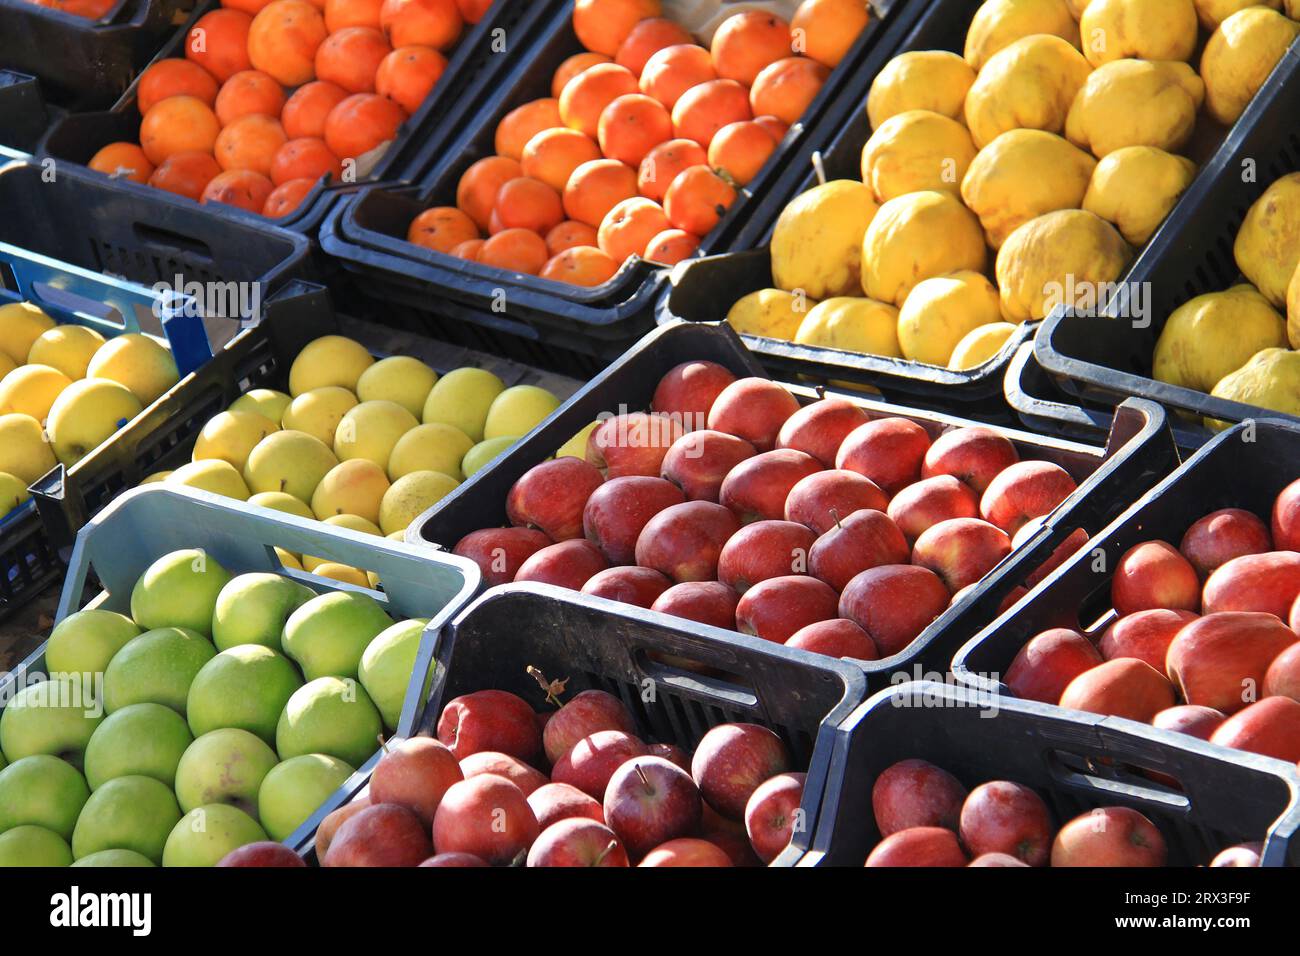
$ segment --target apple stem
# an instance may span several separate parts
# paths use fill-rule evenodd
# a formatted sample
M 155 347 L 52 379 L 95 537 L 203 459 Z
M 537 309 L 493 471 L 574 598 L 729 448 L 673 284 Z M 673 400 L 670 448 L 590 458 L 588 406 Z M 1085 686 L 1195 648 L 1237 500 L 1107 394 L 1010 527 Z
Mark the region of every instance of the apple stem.
M 600 853 L 592 864 L 593 868 L 601 865 L 606 858 L 617 848 L 618 844 L 617 839 L 611 839 L 605 849 Z
M 634 764 L 634 771 L 640 779 L 648 794 L 653 793 L 653 787 L 640 764 Z
M 814 386 L 814 390 L 817 395 L 819 400 L 824 400 L 826 396 L 826 386 L 823 384 L 818 384 Z
M 839 514 L 837 509 L 832 508 L 829 512 L 835 522 L 836 528 L 841 530 L 842 526 Z
M 558 707 L 564 706 L 558 694 L 563 693 L 569 679 L 549 681 L 540 669 L 532 665 L 526 666 L 526 672 L 536 680 L 546 695 L 546 702 Z

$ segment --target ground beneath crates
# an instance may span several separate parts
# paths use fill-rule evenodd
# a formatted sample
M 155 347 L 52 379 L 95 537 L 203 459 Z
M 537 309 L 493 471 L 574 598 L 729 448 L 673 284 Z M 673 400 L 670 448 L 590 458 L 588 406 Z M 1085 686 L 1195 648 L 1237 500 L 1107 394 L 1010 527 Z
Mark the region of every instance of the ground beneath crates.
M 0 674 L 12 670 L 46 640 L 52 627 L 61 589 L 60 585 L 56 584 L 11 617 L 0 623 Z

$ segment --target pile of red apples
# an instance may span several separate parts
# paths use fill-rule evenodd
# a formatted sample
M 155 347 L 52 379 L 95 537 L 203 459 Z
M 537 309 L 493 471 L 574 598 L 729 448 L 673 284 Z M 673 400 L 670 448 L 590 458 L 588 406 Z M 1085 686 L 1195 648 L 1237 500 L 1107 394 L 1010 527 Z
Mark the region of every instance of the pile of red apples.
M 1124 806 L 1097 807 L 1080 814 L 1056 830 L 1050 809 L 1034 789 L 1015 782 L 1000 780 L 984 782 L 970 791 L 951 773 L 923 759 L 905 759 L 889 767 L 874 781 L 871 804 L 881 840 L 868 856 L 866 867 L 1013 867 L 1018 866 L 1089 867 L 1161 867 L 1167 863 L 1167 845 L 1161 832 L 1143 813 Z M 1224 849 L 1209 865 L 1216 867 L 1259 867 L 1262 843 L 1248 843 Z
M 794 772 L 787 746 L 771 730 L 753 723 L 722 724 L 707 732 L 689 757 L 678 745 L 641 740 L 631 714 L 619 699 L 598 689 L 580 692 L 559 708 L 537 714 L 524 699 L 502 690 L 483 690 L 456 698 L 442 710 L 435 739 L 417 736 L 389 746 L 377 765 L 366 793 L 324 818 L 315 839 L 317 857 L 325 867 L 440 867 L 525 865 L 531 867 L 721 867 L 768 864 L 786 847 L 802 818 L 799 809 L 806 775 Z
M 1111 602 L 1117 617 L 1095 642 L 1071 627 L 1054 627 L 1035 636 L 1018 652 L 1003 681 L 1018 696 L 1100 714 L 1124 717 L 1192 735 L 1219 744 L 1292 762 L 1300 760 L 1300 479 L 1296 479 L 1274 499 L 1270 525 L 1249 510 L 1230 508 L 1207 514 L 1188 527 L 1178 546 L 1155 539 L 1130 548 L 1118 563 L 1111 585 Z
M 489 585 L 526 581 L 552 584 L 828 655 L 874 661 L 903 651 L 963 590 L 977 583 L 1077 487 L 1071 475 L 1053 462 L 1020 459 L 1015 446 L 1001 433 L 986 427 L 955 428 L 934 440 L 923 426 L 903 417 L 870 419 L 860 406 L 832 396 L 802 406 L 782 385 L 759 377 L 738 378 L 716 362 L 696 361 L 676 366 L 657 383 L 650 410 L 606 418 L 589 436 L 585 459 L 564 457 L 538 464 L 514 483 L 505 505 L 511 527 L 476 530 L 457 543 L 454 552 L 478 562 Z M 1080 546 L 1087 535 L 1078 531 L 1027 584 L 1031 584 Z

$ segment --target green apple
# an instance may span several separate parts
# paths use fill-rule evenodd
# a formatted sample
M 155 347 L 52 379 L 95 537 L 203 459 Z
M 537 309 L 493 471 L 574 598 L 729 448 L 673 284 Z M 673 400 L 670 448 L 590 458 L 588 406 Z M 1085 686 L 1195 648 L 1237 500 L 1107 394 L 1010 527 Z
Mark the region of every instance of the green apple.
M 334 756 L 355 767 L 361 767 L 378 748 L 378 738 L 382 731 L 382 720 L 372 701 L 357 681 L 323 676 L 311 681 L 294 693 L 280 718 L 276 734 L 276 748 L 282 760 L 313 753 Z
M 386 727 L 391 731 L 396 729 L 411 680 L 421 636 L 428 621 L 413 619 L 394 624 L 375 637 L 363 652 L 358 671 L 360 682 L 379 710 Z
M 464 477 L 468 479 L 517 442 L 518 436 L 503 436 L 480 442 L 471 448 L 462 461 L 461 467 Z
M 221 652 L 203 665 L 190 687 L 185 714 L 195 737 L 220 728 L 240 728 L 254 733 L 269 744 L 273 743 L 278 718 L 288 700 L 303 683 L 297 671 L 286 658 L 268 647 L 252 644 L 234 647 Z
M 104 674 L 104 702 L 106 710 L 110 713 L 135 703 L 152 702 L 167 705 L 184 716 L 189 687 L 200 669 L 217 654 L 209 641 L 196 631 L 178 627 L 160 627 L 135 637 L 113 658 Z
M 39 754 L 19 759 L 0 772 L 0 833 L 22 825 L 36 825 L 53 831 L 66 840 L 71 837 L 77 818 L 90 794 L 86 781 L 78 770 L 59 758 L 51 755 Z
M 183 754 L 177 768 L 175 790 L 181 808 L 187 812 L 204 805 L 219 803 L 234 805 L 251 814 L 256 813 L 257 794 L 263 779 L 278 762 L 275 752 L 257 736 L 247 731 L 235 728 L 224 728 L 209 732 L 197 738 Z
M 144 702 L 127 706 L 113 712 L 97 728 L 86 749 L 84 762 L 87 781 L 93 791 L 114 778 L 135 775 L 152 777 L 172 788 L 176 772 L 181 756 L 194 739 L 185 719 L 170 707 L 158 703 Z
M 104 868 L 152 867 L 156 865 L 146 857 L 135 851 L 122 849 L 112 849 L 90 854 L 74 862 L 72 867 L 85 867 Z
M 8 760 L 13 761 L 35 754 L 49 754 L 62 757 L 80 768 L 83 753 L 93 733 L 103 718 L 103 701 L 99 699 L 92 683 L 84 681 L 76 674 L 32 684 L 15 694 L 0 714 L 0 748 Z
M 267 840 L 267 835 L 254 819 L 238 808 L 225 804 L 211 804 L 192 809 L 175 826 L 167 838 L 162 857 L 163 867 L 213 867 L 231 851 L 247 844 Z
M 149 567 L 135 584 L 130 598 L 131 616 L 144 629 L 168 627 L 189 628 L 207 637 L 211 634 L 213 612 L 218 594 L 233 576 L 214 559 L 200 549 L 182 549 L 160 557 Z
M 0 834 L 0 868 L 15 867 L 66 867 L 73 863 L 73 855 L 66 841 L 56 833 L 42 827 L 31 825 L 22 825 Z
M 74 612 L 53 628 L 46 649 L 46 667 L 50 673 L 102 673 L 115 653 L 143 630 L 129 618 L 116 612 L 97 609 Z
M 316 811 L 354 773 L 354 768 L 342 760 L 321 754 L 305 754 L 286 760 L 274 768 L 264 779 L 258 794 L 258 815 L 262 825 L 273 840 L 284 841 Z
M 284 652 L 300 666 L 307 680 L 329 676 L 355 679 L 361 656 L 372 639 L 394 623 L 378 602 L 366 595 L 347 591 L 334 591 L 314 597 L 293 612 L 285 624 L 282 640 Z
M 276 574 L 259 572 L 238 575 L 224 587 L 217 598 L 212 621 L 212 634 L 215 646 L 222 651 L 241 645 L 262 645 L 277 651 L 281 651 L 281 635 L 286 621 L 296 609 L 315 597 L 315 592 L 293 579 Z
M 106 783 L 92 793 L 77 821 L 71 841 L 74 858 L 79 859 L 104 850 L 117 849 L 135 850 L 156 864 L 160 861 L 168 835 L 181 817 L 181 810 L 170 788 L 152 777 L 135 775 L 116 778 Z

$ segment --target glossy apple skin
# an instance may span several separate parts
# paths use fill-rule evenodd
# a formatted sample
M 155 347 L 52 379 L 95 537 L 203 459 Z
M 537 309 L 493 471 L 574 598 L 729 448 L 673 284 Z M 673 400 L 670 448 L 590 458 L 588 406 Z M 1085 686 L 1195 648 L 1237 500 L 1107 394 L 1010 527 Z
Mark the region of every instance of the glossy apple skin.
M 914 542 L 927 529 L 943 521 L 956 518 L 979 518 L 979 498 L 973 490 L 950 475 L 937 475 L 917 482 L 904 488 L 890 501 L 887 512 L 910 542 Z
M 565 540 L 537 551 L 525 561 L 515 576 L 515 582 L 532 582 L 549 584 L 579 592 L 589 579 L 609 566 L 605 557 L 597 547 L 585 538 Z
M 958 842 L 957 837 L 951 830 L 935 827 L 913 827 L 893 834 L 885 838 L 871 851 L 865 863 L 865 867 L 966 867 L 968 858 Z
M 674 585 L 662 594 L 652 606 L 652 610 L 704 624 L 729 630 L 735 630 L 735 612 L 740 596 L 731 588 L 716 581 L 698 581 Z
M 799 409 L 798 401 L 781 385 L 763 378 L 750 377 L 737 380 L 726 387 L 718 396 L 710 410 L 707 423 L 709 429 L 724 432 L 747 440 L 760 452 L 773 450 L 782 425 Z
M 465 776 L 454 753 L 443 743 L 428 737 L 417 736 L 386 745 L 386 751 L 377 764 L 370 780 L 369 799 L 374 804 L 392 803 L 409 807 L 427 824 L 431 824 L 438 805 L 447 789 Z
M 735 723 L 720 725 L 710 730 L 701 740 L 692 758 L 690 774 L 708 805 L 722 817 L 737 821 L 743 820 L 746 806 L 754 791 L 765 781 L 778 774 L 791 770 L 791 757 L 784 743 L 769 729 L 756 724 Z
M 1300 479 L 1296 479 L 1284 488 L 1275 499 L 1271 515 L 1271 527 L 1273 547 L 1280 550 L 1300 551 Z
M 1275 551 L 1243 556 L 1230 560 L 1215 570 L 1205 582 L 1203 597 L 1204 613 L 1220 611 L 1254 611 L 1270 613 L 1285 621 L 1294 603 L 1300 595 L 1300 552 Z
M 810 571 L 814 576 L 828 584 L 837 591 L 843 591 L 854 577 L 870 568 L 907 563 L 909 556 L 908 542 L 902 532 L 887 514 L 875 510 L 861 510 L 848 516 L 817 539 L 810 549 Z
M 613 831 L 602 823 L 581 817 L 560 820 L 541 832 L 529 850 L 526 862 L 527 867 L 594 867 L 613 868 L 630 866 L 626 852 Z
M 1052 822 L 1050 813 L 1040 797 L 1030 788 L 1009 781 L 992 781 L 980 785 L 970 792 L 961 809 L 959 827 L 962 844 L 976 857 L 993 852 L 1006 853 L 1031 866 L 1043 866 L 1047 864 L 1052 838 Z
M 1300 642 L 1289 646 L 1272 661 L 1266 673 L 1263 686 L 1263 696 L 1281 696 L 1300 701 Z
M 783 773 L 767 779 L 754 791 L 746 805 L 744 816 L 746 830 L 755 851 L 763 863 L 771 863 L 790 843 L 797 823 L 807 774 L 799 773 Z
M 543 832 L 554 823 L 567 818 L 582 817 L 604 823 L 603 809 L 599 801 L 569 784 L 549 782 L 526 796 L 540 827 Z
M 1268 670 L 1273 661 L 1297 641 L 1296 634 L 1273 615 L 1259 612 L 1219 612 L 1207 614 L 1182 628 L 1171 643 L 1166 658 L 1167 675 L 1177 686 L 1185 702 L 1207 706 L 1229 715 L 1241 710 L 1257 695 L 1265 683 Z
M 1026 863 L 1008 854 L 1002 853 L 986 853 L 969 862 L 968 867 L 993 867 L 997 868 L 1008 867 L 1028 867 Z
M 632 758 L 647 755 L 646 743 L 631 734 L 616 730 L 602 730 L 580 740 L 555 762 L 551 776 L 553 782 L 570 784 L 595 799 L 601 799 L 612 775 L 621 764 Z
M 1157 827 L 1141 813 L 1126 807 L 1106 807 L 1087 812 L 1066 823 L 1061 829 L 1052 845 L 1051 862 L 1052 867 L 1163 867 L 1167 861 L 1166 842 Z
M 1013 443 L 998 431 L 982 426 L 972 426 L 949 430 L 935 440 L 925 455 L 921 472 L 923 479 L 945 474 L 953 476 L 981 495 L 995 477 L 1002 471 L 1021 460 Z
M 600 549 L 611 565 L 633 564 L 636 540 L 646 523 L 663 509 L 686 501 L 681 489 L 660 477 L 628 476 L 611 479 L 595 490 L 587 500 L 583 515 L 584 536 Z
M 718 580 L 742 594 L 754 585 L 770 578 L 807 573 L 809 562 L 809 553 L 817 539 L 814 533 L 804 525 L 782 520 L 762 520 L 742 527 L 721 550 L 718 567 Z
M 667 841 L 693 834 L 700 824 L 702 805 L 700 792 L 690 775 L 667 759 L 645 756 L 626 761 L 615 771 L 605 792 L 603 804 L 606 821 L 619 837 L 633 859 L 638 859 Z
M 833 657 L 863 660 L 875 660 L 879 658 L 879 652 L 869 635 L 857 624 L 846 619 L 837 618 L 811 624 L 799 630 L 786 641 L 786 646 Z
M 660 867 L 727 868 L 734 866 L 730 857 L 721 847 L 705 839 L 689 837 L 683 837 L 668 841 L 649 851 L 638 864 L 639 867 Z
M 954 518 L 934 524 L 918 537 L 911 553 L 911 563 L 934 571 L 952 594 L 981 580 L 1012 551 L 1011 541 L 1005 532 L 990 523 L 977 518 Z
M 1160 608 L 1178 610 L 1200 611 L 1201 605 L 1200 581 L 1193 566 L 1175 549 L 1165 541 L 1147 541 L 1134 546 L 1121 556 L 1111 583 L 1112 606 L 1122 616 L 1145 610 Z
M 894 495 L 920 478 L 922 463 L 930 447 L 930 438 L 924 428 L 908 419 L 894 417 L 874 420 L 860 426 L 846 437 L 837 454 L 835 467 L 859 473 L 872 480 L 889 495 Z
M 1070 683 L 1080 675 L 1102 663 L 1103 658 L 1091 641 L 1078 632 L 1067 628 L 1053 628 L 1036 635 L 1020 649 L 1005 674 L 1004 682 L 1017 697 L 1056 705 Z
M 586 460 L 608 479 L 629 476 L 659 477 L 663 459 L 668 449 L 684 432 L 682 422 L 674 417 L 642 412 L 634 412 L 608 418 L 588 436 Z
M 532 528 L 513 527 L 484 529 L 472 532 L 461 539 L 454 547 L 453 553 L 473 561 L 478 565 L 482 573 L 485 586 L 490 587 L 512 582 L 523 563 L 536 552 L 553 543 L 544 533 Z
M 1273 550 L 1271 536 L 1265 523 L 1252 513 L 1242 509 L 1229 508 L 1216 511 L 1201 518 L 1191 525 L 1181 540 L 1179 549 L 1203 579 L 1221 565 L 1234 558 L 1249 554 L 1265 553 Z
M 1105 660 L 1126 657 L 1142 660 L 1162 673 L 1166 670 L 1168 648 L 1180 630 L 1189 623 L 1198 619 L 1199 615 L 1185 610 L 1150 609 L 1122 617 L 1106 629 L 1097 646 Z
M 719 504 L 701 501 L 689 501 L 661 511 L 648 522 L 638 538 L 635 552 L 636 564 L 660 571 L 675 582 L 716 580 L 718 559 L 725 543 L 739 530 L 740 524 L 731 510 Z
M 1165 676 L 1144 662 L 1128 657 L 1104 662 L 1076 677 L 1067 687 L 1059 701 L 1062 707 L 1149 723 L 1155 714 L 1176 704 L 1176 698 L 1173 686 Z
M 651 404 L 652 409 L 658 413 L 676 417 L 687 431 L 705 428 L 708 414 L 719 394 L 737 378 L 730 370 L 715 362 L 699 360 L 681 363 L 665 374 L 656 387 Z
M 299 855 L 283 844 L 272 841 L 261 841 L 242 846 L 226 854 L 215 866 L 238 868 L 248 867 L 263 868 L 305 868 L 306 863 Z
M 509 865 L 528 850 L 539 834 L 537 821 L 522 791 L 510 780 L 491 774 L 481 774 L 453 785 L 444 796 L 433 822 L 433 848 L 440 854 L 458 852 L 469 853 L 493 865 Z
M 838 616 L 852 620 L 865 630 L 873 640 L 883 657 L 889 657 L 900 652 L 921 634 L 948 606 L 950 596 L 947 588 L 935 573 L 925 568 L 902 564 L 871 568 L 852 579 L 840 595 Z
M 984 491 L 981 498 L 981 516 L 1011 536 L 1025 523 L 1034 518 L 1047 515 L 1076 490 L 1076 482 L 1063 468 L 1051 462 L 1032 460 L 1012 464 L 997 474 Z
M 790 492 L 799 481 L 823 469 L 816 459 L 801 452 L 790 449 L 778 449 L 760 453 L 739 463 L 725 478 L 719 493 L 719 503 L 731 509 L 743 525 L 762 520 L 779 520 L 784 518 L 786 502 Z
M 599 470 L 586 462 L 573 457 L 565 457 L 537 464 L 517 480 L 507 496 L 506 507 L 508 517 L 512 525 L 537 529 L 556 542 L 582 537 L 582 514 L 588 498 L 605 481 Z
M 828 397 L 804 406 L 787 419 L 778 435 L 776 447 L 794 449 L 810 455 L 819 461 L 824 468 L 834 468 L 837 453 L 845 438 L 854 430 L 868 421 L 868 416 L 860 407 L 843 398 Z
M 373 804 L 354 815 L 340 826 L 321 865 L 327 867 L 415 867 L 432 854 L 427 825 L 409 808 L 392 804 Z
M 636 728 L 634 719 L 620 699 L 604 691 L 593 689 L 576 693 L 552 715 L 542 733 L 542 742 L 547 759 L 553 766 L 581 740 L 600 731 L 615 730 L 634 735 Z
M 368 793 L 353 798 L 350 802 L 329 813 L 322 821 L 317 830 L 314 840 L 314 847 L 318 861 L 323 861 L 326 855 L 331 841 L 340 826 L 358 812 L 371 804 Z
M 904 830 L 919 827 L 942 827 L 955 832 L 959 824 L 961 808 L 968 794 L 967 790 L 951 773 L 925 760 L 910 758 L 895 763 L 881 773 L 873 785 L 871 799 L 876 826 L 883 838 Z
M 736 609 L 736 628 L 740 632 L 783 644 L 796 632 L 811 624 L 835 618 L 837 614 L 838 596 L 832 588 L 824 582 L 806 575 L 790 575 L 766 580 L 750 588 L 741 596 Z
M 799 481 L 790 491 L 785 503 L 785 519 L 806 525 L 818 534 L 823 534 L 859 510 L 874 510 L 884 512 L 888 506 L 888 497 L 874 482 L 854 472 L 831 469 L 812 474 Z
M 435 854 L 418 865 L 422 868 L 476 868 L 489 866 L 486 862 L 471 854 L 458 852 L 454 853 Z
M 527 702 L 512 693 L 493 689 L 486 689 L 457 697 L 447 704 L 440 717 L 437 727 L 437 739 L 451 749 L 458 761 L 474 753 L 485 751 L 495 751 L 509 754 L 532 764 L 541 753 L 541 734 L 534 712 Z
M 460 762 L 460 769 L 465 779 L 482 774 L 495 774 L 511 781 L 523 792 L 526 797 L 547 783 L 549 779 L 543 773 L 516 758 L 506 754 L 485 751 L 468 756 Z
M 620 566 L 599 571 L 582 586 L 581 593 L 644 608 L 650 608 L 663 592 L 672 586 L 672 582 L 660 572 L 652 569 L 632 566 Z
M 757 449 L 749 442 L 735 436 L 712 430 L 702 430 L 687 433 L 670 447 L 661 464 L 660 476 L 679 487 L 687 500 L 718 501 L 723 479 L 741 462 L 758 454 Z
M 1232 715 L 1209 738 L 1212 743 L 1276 758 L 1294 764 L 1300 761 L 1300 703 L 1286 697 L 1268 697 L 1251 704 Z

